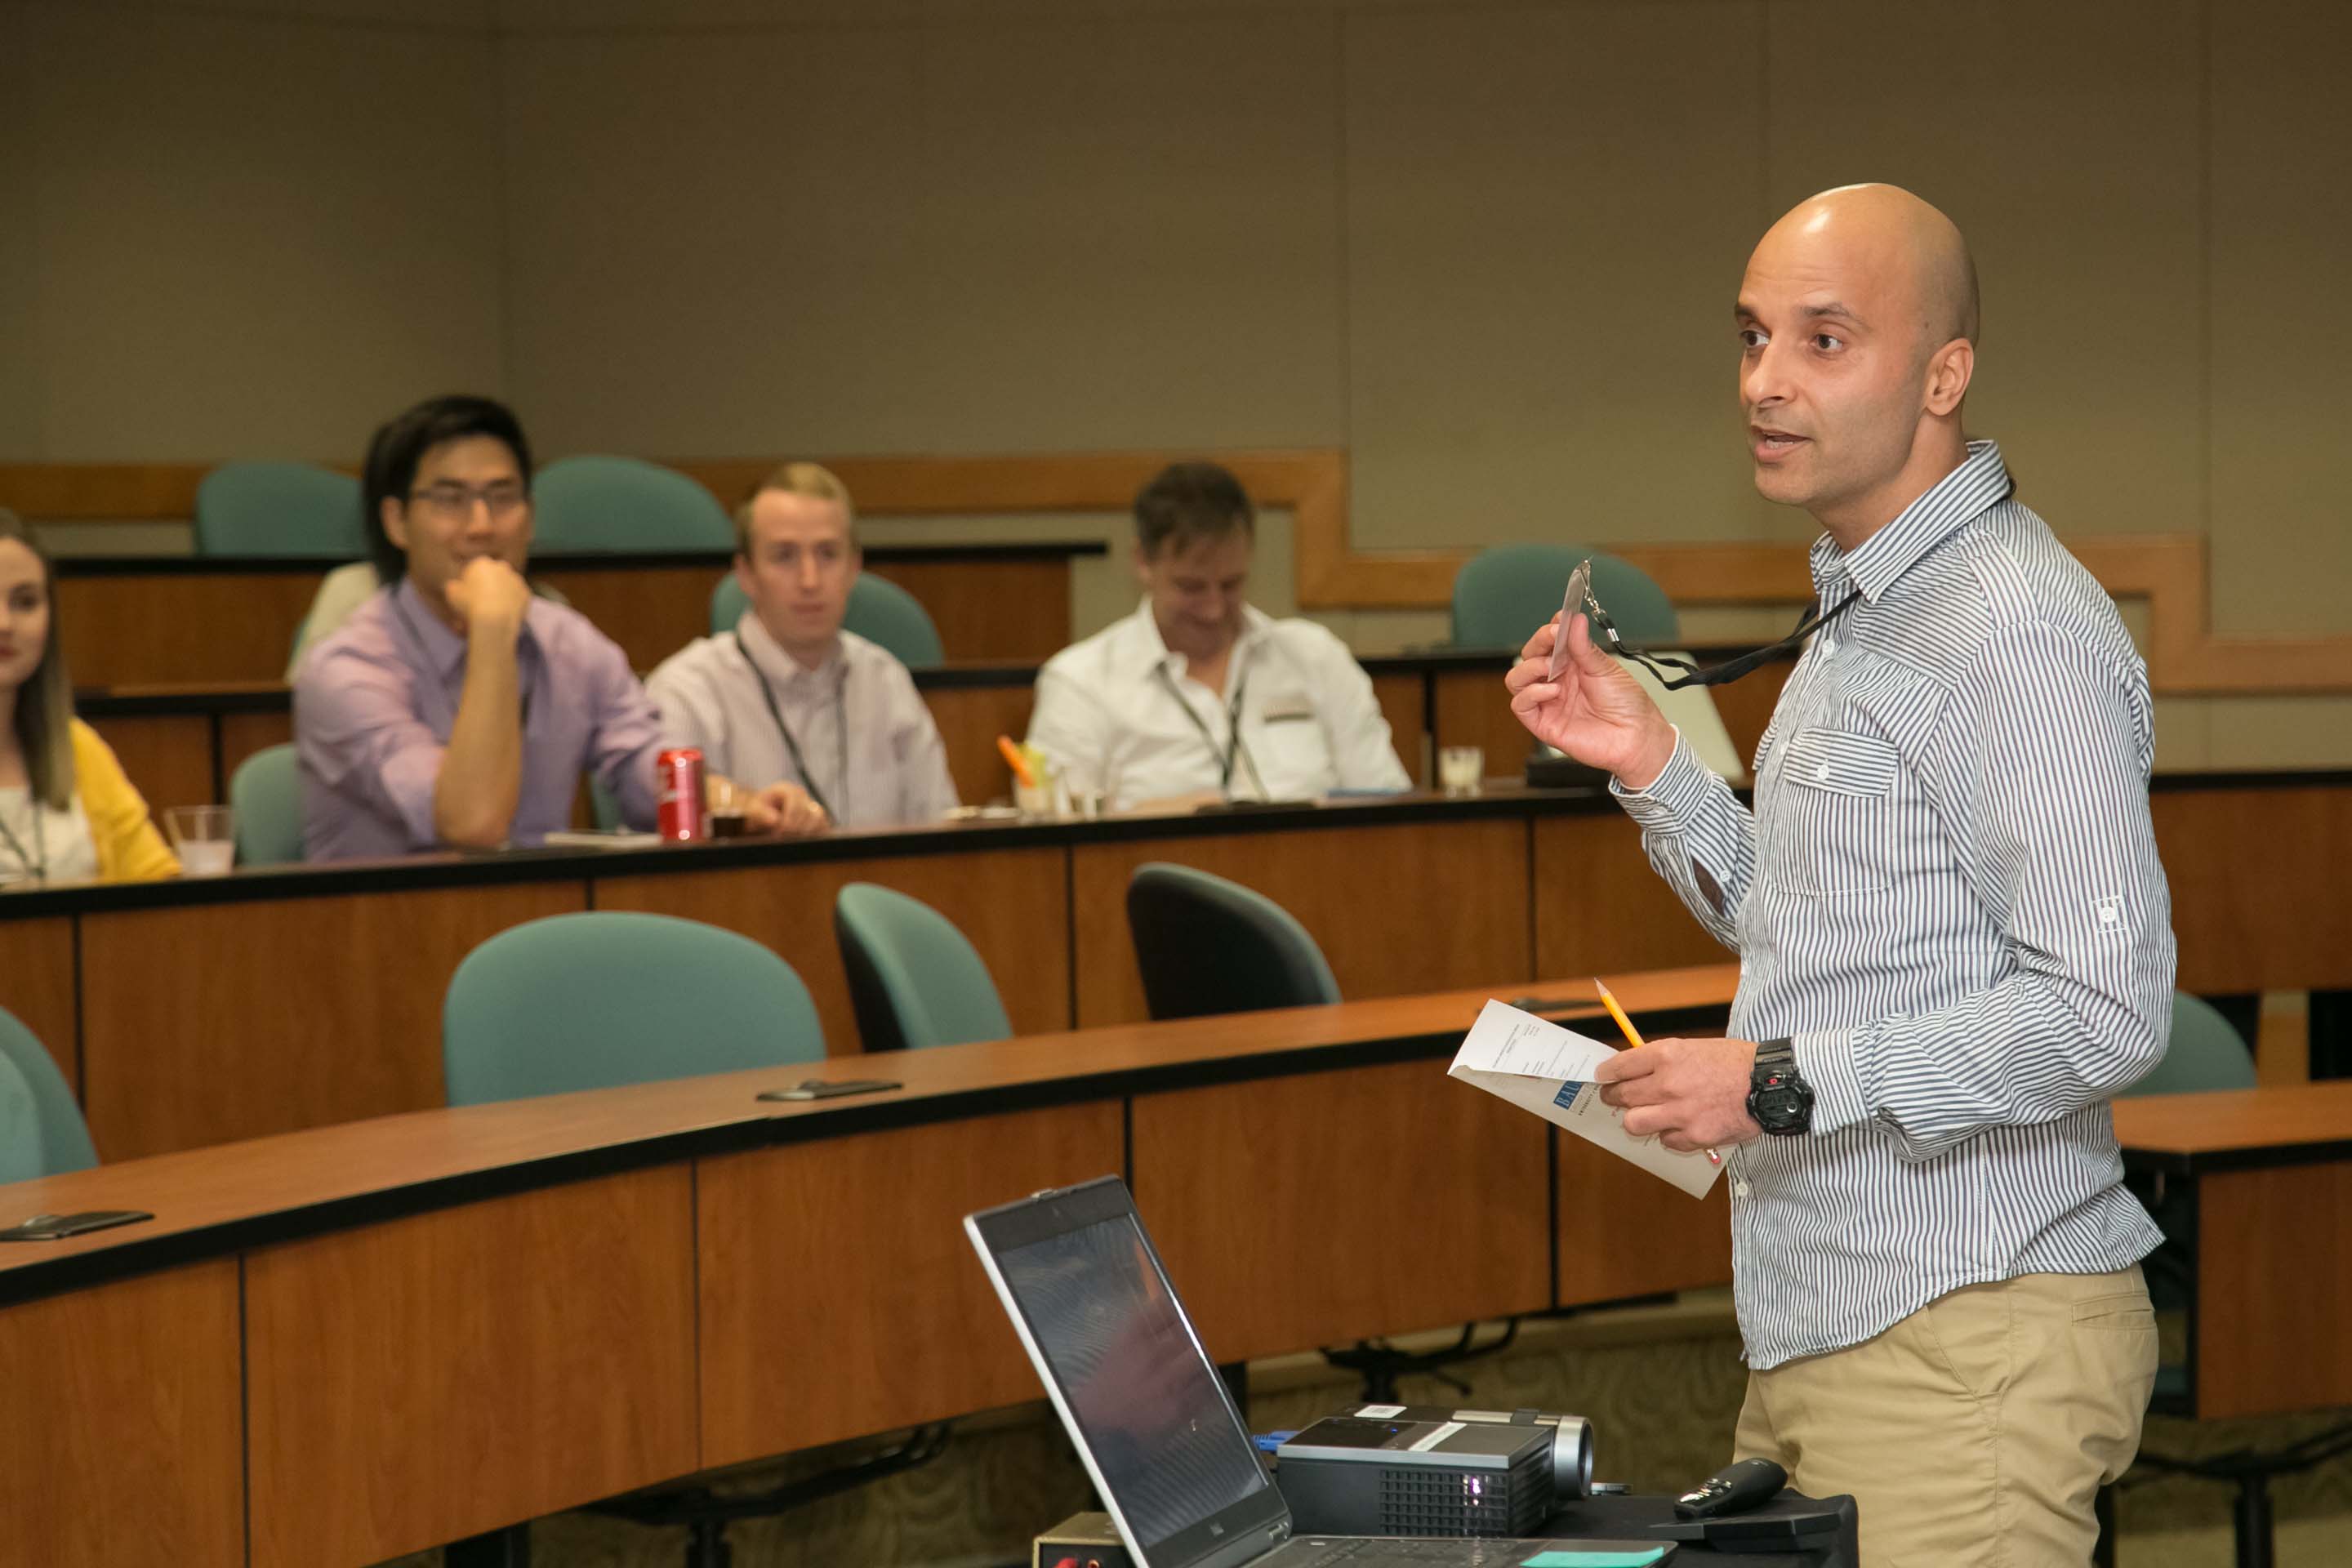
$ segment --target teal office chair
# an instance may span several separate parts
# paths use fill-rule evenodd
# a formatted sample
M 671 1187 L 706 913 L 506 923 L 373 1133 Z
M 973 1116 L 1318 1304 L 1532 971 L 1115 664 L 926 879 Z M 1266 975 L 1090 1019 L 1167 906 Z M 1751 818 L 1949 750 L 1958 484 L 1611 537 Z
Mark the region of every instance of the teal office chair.
M 936 667 L 944 661 L 943 646 L 935 625 L 918 599 L 898 585 L 867 573 L 861 573 L 853 584 L 844 620 L 845 628 L 879 645 L 910 668 Z M 715 584 L 710 603 L 710 634 L 718 637 L 734 628 L 749 603 L 732 570 Z
M 230 463 L 214 469 L 198 484 L 194 521 L 195 552 L 200 556 L 303 557 L 345 561 L 367 556 L 361 484 L 355 478 L 306 463 Z
M 1620 558 L 1574 544 L 1525 543 L 1487 548 L 1464 564 L 1454 579 L 1452 615 L 1454 646 L 1467 648 L 1520 648 L 1534 630 L 1559 612 L 1570 573 L 1586 557 L 1592 561 L 1592 591 L 1628 640 L 1645 648 L 1671 647 L 1679 635 L 1677 617 L 1666 595 L 1648 575 Z
M 457 967 L 444 1002 L 444 1064 L 448 1103 L 465 1105 L 816 1060 L 824 1054 L 821 1026 L 807 988 L 785 961 L 750 938 L 700 922 L 646 913 L 603 911 L 551 916 L 509 929 L 479 944 Z
M 952 921 L 919 900 L 873 884 L 856 881 L 837 895 L 834 921 L 862 1044 L 868 1052 L 1007 1038 L 1013 1031 L 985 962 Z
M 296 746 L 290 742 L 267 747 L 247 758 L 235 771 L 228 792 L 233 811 L 236 862 L 245 866 L 264 866 L 302 862 L 304 858 L 302 814 Z
M 16 1173 L 0 1175 L 1 1182 L 82 1171 L 100 1163 L 77 1099 L 47 1048 L 15 1015 L 0 1008 L 0 1097 L 5 1097 L 8 1085 L 16 1086 L 23 1099 L 23 1123 L 30 1133 L 16 1137 L 0 1131 L 0 1164 Z M 8 1145 L 21 1142 L 24 1146 L 13 1158 Z M 8 1121 L 5 1112 L 0 1112 L 0 1124 Z
M 1329 965 L 1311 934 L 1280 905 L 1239 883 L 1187 867 L 1154 862 L 1137 868 L 1126 897 L 1129 924 L 1151 1019 L 1160 1020 L 1339 1002 L 1341 996 Z
M 32 1090 L 12 1061 L 0 1057 L 0 1185 L 37 1179 L 47 1173 L 41 1124 Z
M 561 459 L 541 468 L 533 479 L 533 552 L 541 554 L 732 551 L 734 545 L 733 521 L 707 489 L 684 474 L 634 458 L 585 455 Z

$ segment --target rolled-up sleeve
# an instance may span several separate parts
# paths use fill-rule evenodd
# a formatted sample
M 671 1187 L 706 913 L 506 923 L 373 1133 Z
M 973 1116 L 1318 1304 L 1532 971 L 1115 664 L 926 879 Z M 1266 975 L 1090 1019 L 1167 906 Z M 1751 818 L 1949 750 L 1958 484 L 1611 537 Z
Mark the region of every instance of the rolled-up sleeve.
M 591 685 L 596 705 L 596 721 L 589 743 L 589 765 L 604 786 L 620 805 L 624 819 L 632 827 L 652 828 L 657 817 L 656 758 L 668 742 L 665 738 L 661 714 L 617 647 L 606 642 L 594 652 Z
M 302 768 L 329 791 L 399 822 L 412 848 L 425 849 L 436 845 L 434 798 L 445 747 L 418 715 L 411 671 L 391 656 L 378 657 L 355 648 L 331 647 L 320 650 L 306 664 L 294 691 L 295 732 Z

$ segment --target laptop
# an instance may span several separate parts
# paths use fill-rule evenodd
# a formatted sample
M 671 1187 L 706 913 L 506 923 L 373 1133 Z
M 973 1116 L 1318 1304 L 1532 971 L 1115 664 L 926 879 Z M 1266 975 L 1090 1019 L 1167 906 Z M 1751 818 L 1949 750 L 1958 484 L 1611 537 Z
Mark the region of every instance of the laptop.
M 968 1215 L 963 1226 L 1122 1541 L 1141 1568 L 1314 1568 L 1323 1564 L 1518 1568 L 1547 1554 L 1591 1552 L 1596 1542 L 1293 1536 L 1289 1510 L 1269 1478 L 1244 1420 L 1174 1290 L 1122 1180 L 1113 1175 Z

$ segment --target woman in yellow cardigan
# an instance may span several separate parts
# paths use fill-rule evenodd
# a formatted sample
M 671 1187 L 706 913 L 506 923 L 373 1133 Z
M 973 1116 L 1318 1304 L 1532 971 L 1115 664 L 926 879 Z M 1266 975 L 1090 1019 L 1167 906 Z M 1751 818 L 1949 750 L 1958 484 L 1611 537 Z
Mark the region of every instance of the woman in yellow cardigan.
M 174 876 L 181 868 L 109 746 L 72 712 L 71 690 L 58 643 L 50 563 L 14 513 L 0 508 L 0 886 L 52 884 L 87 880 L 143 880 Z

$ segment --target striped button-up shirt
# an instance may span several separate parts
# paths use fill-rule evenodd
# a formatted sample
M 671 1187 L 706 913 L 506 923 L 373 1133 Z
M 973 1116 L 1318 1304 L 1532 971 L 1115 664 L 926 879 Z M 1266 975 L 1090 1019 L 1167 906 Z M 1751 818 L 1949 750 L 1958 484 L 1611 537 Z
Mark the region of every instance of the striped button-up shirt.
M 1708 930 L 1741 955 L 1730 1032 L 1747 1040 L 1787 1037 L 1817 1099 L 1810 1135 L 1760 1138 L 1731 1154 L 1736 1294 L 1748 1364 L 1757 1369 L 1864 1342 L 1949 1290 L 2033 1272 L 2091 1273 L 2124 1268 L 2156 1247 L 2161 1235 L 2125 1187 L 2107 1102 L 2164 1055 L 2176 954 L 2147 799 L 2153 721 L 2146 671 L 2109 597 L 2035 514 L 2015 501 L 1997 447 L 1977 441 L 1961 465 L 1851 552 L 1818 540 L 1811 567 L 1824 605 L 1854 602 L 1816 635 L 1790 677 L 1758 752 L 1753 813 L 1682 747 L 1647 791 L 1619 791 L 1654 866 Z

